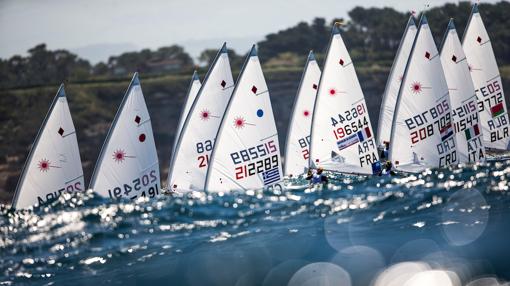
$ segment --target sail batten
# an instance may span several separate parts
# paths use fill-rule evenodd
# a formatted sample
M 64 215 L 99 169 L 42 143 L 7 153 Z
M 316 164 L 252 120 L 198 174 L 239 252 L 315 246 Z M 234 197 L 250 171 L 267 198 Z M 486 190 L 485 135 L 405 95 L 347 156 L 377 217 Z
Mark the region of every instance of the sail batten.
M 55 199 L 64 192 L 70 192 L 83 191 L 85 187 L 80 155 L 74 126 L 68 104 L 63 84 L 62 84 L 53 100 L 48 112 L 37 134 L 24 166 L 18 183 L 16 189 L 12 205 L 15 208 L 25 208 L 36 204 L 41 205 L 49 202 Z
M 374 165 L 378 164 L 379 159 L 376 146 L 375 139 L 363 93 L 356 74 L 353 63 L 342 39 L 338 22 L 333 26 L 323 71 L 321 75 L 314 107 L 311 129 L 310 167 L 321 167 L 327 170 L 346 173 L 372 174 Z
M 312 113 L 321 73 L 319 66 L 312 51 L 310 51 L 299 86 L 294 105 L 289 126 L 286 143 L 284 173 L 285 176 L 295 176 L 305 173 L 308 167 L 311 124 Z
M 140 197 L 153 198 L 160 194 L 160 182 L 159 163 L 151 123 L 151 119 L 145 102 L 137 72 L 135 74 L 125 94 L 109 130 L 102 148 L 91 179 L 90 188 L 101 196 L 116 199 L 125 198 L 134 200 Z
M 474 4 L 462 41 L 462 46 L 465 53 L 478 101 L 478 109 L 482 128 L 485 147 L 492 149 L 503 150 L 510 150 L 510 123 L 501 78 L 489 35 L 485 27 L 478 9 L 478 5 Z
M 211 156 L 210 165 L 208 169 L 204 188 L 210 192 L 220 192 L 236 190 L 257 189 L 270 186 L 278 183 L 282 177 L 281 160 L 277 129 L 274 119 L 268 88 L 264 77 L 255 46 L 253 46 L 243 66 L 221 122 Z

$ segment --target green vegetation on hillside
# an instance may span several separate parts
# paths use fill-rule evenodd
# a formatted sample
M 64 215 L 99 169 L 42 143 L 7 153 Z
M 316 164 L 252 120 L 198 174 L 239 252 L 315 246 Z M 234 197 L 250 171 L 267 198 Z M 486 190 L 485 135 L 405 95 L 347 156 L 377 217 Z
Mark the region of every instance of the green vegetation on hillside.
M 343 21 L 343 37 L 353 59 L 357 66 L 391 65 L 409 14 L 397 11 L 392 8 L 367 8 L 357 7 L 348 12 L 349 20 L 335 19 L 328 23 L 324 18 L 315 18 L 311 23 L 301 22 L 292 27 L 266 36 L 258 45 L 260 58 L 271 67 L 301 67 L 309 50 L 314 50 L 320 57 L 328 44 L 332 22 Z M 106 63 L 101 62 L 93 66 L 87 61 L 65 50 L 48 51 L 43 43 L 28 51 L 28 57 L 14 56 L 9 59 L 0 60 L 0 89 L 41 85 L 55 85 L 61 82 L 107 81 L 112 79 L 127 78 L 136 71 L 147 76 L 153 76 L 173 74 L 189 74 L 197 65 L 181 46 L 162 47 L 154 51 L 147 49 L 137 52 L 129 52 L 110 57 Z M 500 65 L 510 65 L 510 10 L 510 2 L 500 2 L 495 4 L 480 4 L 480 11 L 490 35 L 495 53 Z M 454 18 L 459 34 L 462 35 L 471 11 L 470 2 L 461 2 L 457 4 L 448 4 L 428 10 L 426 13 L 437 44 L 440 45 L 449 19 Z M 203 64 L 209 64 L 214 57 L 216 49 L 205 49 L 198 59 Z M 244 56 L 230 51 L 231 62 L 234 69 L 238 69 L 242 64 Z

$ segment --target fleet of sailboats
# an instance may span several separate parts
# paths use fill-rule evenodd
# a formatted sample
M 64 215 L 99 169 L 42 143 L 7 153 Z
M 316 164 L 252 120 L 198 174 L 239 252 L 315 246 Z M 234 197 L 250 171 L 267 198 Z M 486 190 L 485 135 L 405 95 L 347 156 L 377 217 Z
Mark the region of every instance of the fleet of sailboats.
M 414 173 L 430 168 L 442 168 L 453 164 L 484 162 L 492 153 L 510 150 L 510 124 L 499 71 L 488 34 L 475 3 L 461 43 L 452 19 L 449 23 L 439 53 L 426 18 L 423 14 L 417 27 L 412 15 L 407 23 L 387 81 L 380 109 L 377 137 L 373 131 L 364 95 L 357 77 L 354 64 L 344 43 L 340 23 L 333 26 L 322 73 L 312 51 L 308 56 L 296 96 L 289 126 L 283 163 L 269 91 L 255 45 L 249 52 L 236 83 L 233 78 L 226 43 L 220 48 L 202 83 L 194 72 L 177 128 L 166 186 L 169 192 L 204 191 L 215 192 L 277 187 L 284 177 L 297 177 L 312 169 L 323 169 L 333 172 L 361 175 L 383 174 L 391 172 Z M 155 198 L 162 193 L 158 159 L 150 117 L 138 77 L 135 73 L 108 132 L 88 187 L 101 196 L 113 199 Z M 12 206 L 19 209 L 47 203 L 58 198 L 62 193 L 85 191 L 85 186 L 77 139 L 63 84 L 51 105 L 28 156 L 17 186 Z

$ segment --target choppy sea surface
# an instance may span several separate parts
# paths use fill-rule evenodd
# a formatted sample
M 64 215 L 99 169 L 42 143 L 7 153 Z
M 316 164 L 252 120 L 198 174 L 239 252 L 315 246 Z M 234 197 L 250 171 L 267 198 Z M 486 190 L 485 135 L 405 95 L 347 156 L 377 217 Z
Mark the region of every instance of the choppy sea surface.
M 311 187 L 302 178 L 286 180 L 282 190 L 249 191 L 244 193 L 167 195 L 151 201 L 113 202 L 95 196 L 91 191 L 73 196 L 67 194 L 51 205 L 24 211 L 12 211 L 9 206 L 0 205 L 0 285 L 268 285 L 491 285 L 500 285 L 510 280 L 510 161 L 427 171 L 419 175 L 374 177 L 330 176 L 330 185 Z

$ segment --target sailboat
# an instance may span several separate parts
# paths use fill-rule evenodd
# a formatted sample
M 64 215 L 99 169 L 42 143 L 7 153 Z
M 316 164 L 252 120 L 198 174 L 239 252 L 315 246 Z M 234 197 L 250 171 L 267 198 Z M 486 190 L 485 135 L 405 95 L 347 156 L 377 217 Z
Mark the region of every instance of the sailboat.
M 42 205 L 52 201 L 59 197 L 63 192 L 75 192 L 84 190 L 84 182 L 83 173 L 77 140 L 76 133 L 69 108 L 63 84 L 62 83 L 53 101 L 33 144 L 17 185 L 14 198 L 12 204 L 12 208 L 21 209 L 34 205 Z
M 312 114 L 321 73 L 319 66 L 312 51 L 310 51 L 307 60 L 298 90 L 294 104 L 288 131 L 286 143 L 284 173 L 285 176 L 295 176 L 305 173 L 309 163 L 309 154 L 310 134 Z
M 474 4 L 471 15 L 463 37 L 462 46 L 466 56 L 477 97 L 482 130 L 485 147 L 494 150 L 510 150 L 510 123 L 501 78 L 489 36 L 486 30 L 480 14 L 477 4 Z
M 387 81 L 381 104 L 379 116 L 376 140 L 377 146 L 381 149 L 385 149 L 389 144 L 391 133 L 391 128 L 393 120 L 396 103 L 400 87 L 407 62 L 416 35 L 417 29 L 413 16 L 410 16 L 408 21 L 395 58 Z
M 168 190 L 183 192 L 191 190 L 202 190 L 205 182 L 209 159 L 222 118 L 233 91 L 234 83 L 229 60 L 226 44 L 223 45 L 217 54 L 192 105 L 184 123 L 182 131 L 178 139 L 174 155 L 170 164 L 168 179 Z
M 452 121 L 451 107 L 448 89 L 438 51 L 425 15 L 422 15 L 418 30 L 404 74 L 397 101 L 392 127 L 389 152 L 389 158 L 397 170 L 405 172 L 419 172 L 428 168 L 439 167 L 444 167 L 458 162 L 454 132 Z
M 175 150 L 177 143 L 179 137 L 182 131 L 182 128 L 191 108 L 192 105 L 201 87 L 201 83 L 198 75 L 196 71 L 194 71 L 187 93 L 185 104 L 180 116 L 172 150 L 172 156 L 176 155 L 175 154 Z
M 235 190 L 258 189 L 272 186 L 278 183 L 282 177 L 281 158 L 277 131 L 270 99 L 269 92 L 255 46 L 253 46 L 243 66 L 220 126 L 213 149 L 205 183 L 205 190 L 212 192 L 221 192 Z
M 457 146 L 457 155 L 459 163 L 471 163 L 485 160 L 485 149 L 484 145 L 477 100 L 473 83 L 462 46 L 454 25 L 453 19 L 451 19 L 444 37 L 440 53 L 440 57 L 448 86 L 452 111 L 452 117 Z
M 98 159 L 91 179 L 90 188 L 101 196 L 116 199 L 125 198 L 133 200 L 141 197 L 154 198 L 160 194 L 160 178 L 158 158 L 151 123 L 151 119 L 149 115 L 137 73 L 135 73 L 122 101 L 108 133 Z
M 310 166 L 336 172 L 359 174 L 372 174 L 379 160 L 374 136 L 364 96 L 356 74 L 354 66 L 341 36 L 339 23 L 334 24 L 323 71 L 320 80 L 313 113 L 311 131 Z

